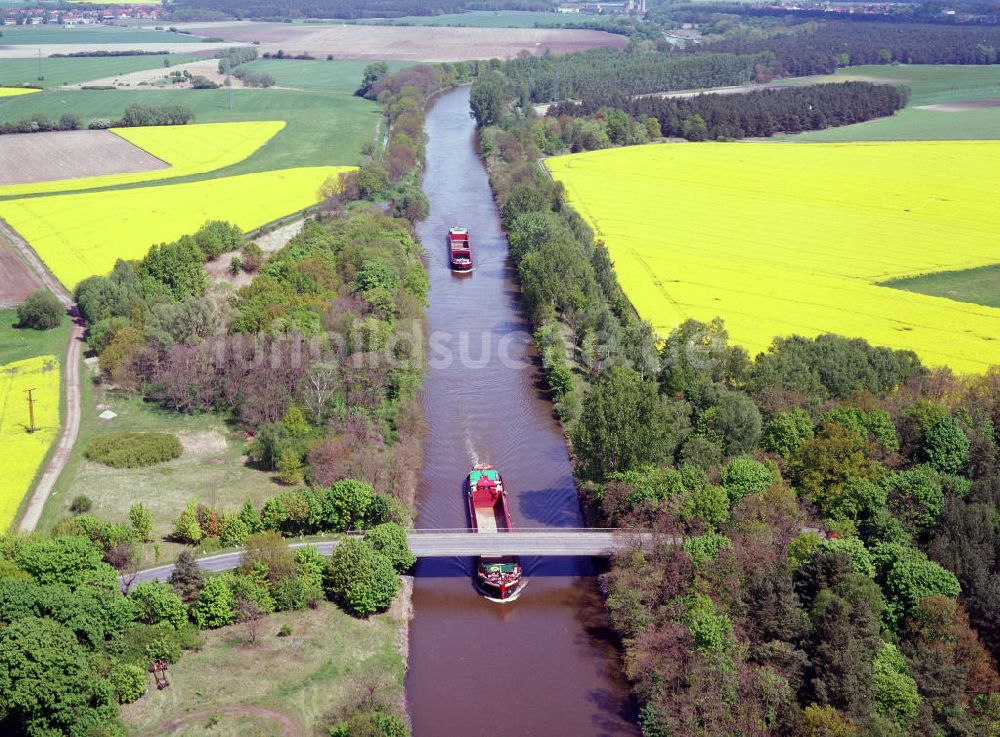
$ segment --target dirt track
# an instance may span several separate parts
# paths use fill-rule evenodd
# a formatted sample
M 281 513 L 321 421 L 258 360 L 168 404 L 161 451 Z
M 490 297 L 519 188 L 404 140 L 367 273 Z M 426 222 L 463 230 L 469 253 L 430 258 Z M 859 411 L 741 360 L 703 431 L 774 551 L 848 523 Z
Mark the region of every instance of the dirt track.
M 240 717 L 252 717 L 275 724 L 279 728 L 281 737 L 305 737 L 304 732 L 291 716 L 280 711 L 254 706 L 222 706 L 197 712 L 178 718 L 169 720 L 163 723 L 155 730 L 145 733 L 149 737 L 165 734 L 171 734 L 194 722 L 205 721 L 218 714 Z
M 960 101 L 952 103 L 935 104 L 918 106 L 918 109 L 945 112 L 961 112 L 970 110 L 1000 107 L 1000 98 L 987 98 L 987 99 Z
M 109 131 L 80 130 L 42 133 L 29 133 L 0 136 L 0 185 L 18 184 L 71 179 L 109 174 L 140 172 L 165 168 L 169 165 Z
M 44 283 L 66 305 L 73 323 L 68 343 L 64 366 L 65 404 L 66 409 L 63 428 L 54 452 L 49 459 L 20 520 L 19 531 L 32 532 L 39 522 L 44 506 L 55 483 L 68 462 L 78 435 L 81 415 L 80 376 L 80 358 L 84 338 L 85 324 L 68 291 L 44 266 L 42 262 L 26 242 L 4 222 L 0 220 L 0 233 L 16 248 Z
M 228 41 L 251 42 L 258 41 L 260 53 L 282 50 L 287 54 L 308 54 L 321 58 L 331 53 L 337 59 L 366 59 L 420 61 L 455 61 L 475 59 L 510 58 L 524 51 L 534 55 L 571 52 L 606 46 L 623 47 L 628 43 L 626 37 L 598 31 L 558 29 L 515 29 L 338 25 L 308 25 L 249 23 L 192 24 L 183 27 L 199 35 L 224 38 Z

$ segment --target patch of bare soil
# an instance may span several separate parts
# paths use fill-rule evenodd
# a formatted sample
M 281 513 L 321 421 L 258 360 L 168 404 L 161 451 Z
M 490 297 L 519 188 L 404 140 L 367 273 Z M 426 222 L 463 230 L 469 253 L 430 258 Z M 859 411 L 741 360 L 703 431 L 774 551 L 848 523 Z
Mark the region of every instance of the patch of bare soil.
M 304 219 L 299 219 L 258 236 L 254 241 L 261 248 L 264 253 L 269 254 L 276 252 L 282 248 L 296 235 L 302 230 L 304 223 Z
M 330 54 L 339 59 L 367 59 L 421 61 L 457 61 L 474 59 L 509 58 L 525 51 L 533 55 L 574 52 L 604 46 L 624 47 L 627 43 L 626 37 L 599 31 L 563 29 L 502 29 L 480 28 L 366 26 L 352 25 L 306 25 L 249 23 L 206 24 L 185 26 L 198 35 L 222 37 L 229 41 L 260 42 L 259 49 L 262 53 L 282 50 L 287 54 L 296 55 L 306 53 L 320 58 Z
M 177 433 L 177 437 L 185 453 L 201 455 L 210 455 L 224 452 L 227 447 L 227 442 L 224 436 L 219 431 L 205 431 L 203 432 Z
M 918 109 L 939 111 L 942 112 L 960 112 L 970 110 L 1000 107 L 1000 98 L 987 98 L 985 99 L 962 101 L 952 103 L 936 104 L 918 106 Z
M 28 295 L 42 288 L 42 283 L 34 272 L 0 233 L 0 307 L 15 307 L 25 300 Z
M 170 74 L 175 71 L 187 71 L 192 75 L 200 75 L 220 85 L 224 82 L 226 76 L 218 72 L 218 61 L 213 58 L 177 65 L 167 68 L 156 68 L 128 73 L 102 78 L 67 86 L 66 89 L 80 88 L 84 86 L 114 86 L 119 88 L 144 90 L 150 87 L 162 87 L 174 89 L 190 87 L 190 83 L 175 84 L 170 82 Z M 231 81 L 234 87 L 242 87 L 244 83 L 233 77 Z
M 82 130 L 6 135 L 0 137 L 0 185 L 18 184 L 71 179 L 100 175 L 148 171 L 167 168 L 167 164 L 111 132 L 96 130 Z

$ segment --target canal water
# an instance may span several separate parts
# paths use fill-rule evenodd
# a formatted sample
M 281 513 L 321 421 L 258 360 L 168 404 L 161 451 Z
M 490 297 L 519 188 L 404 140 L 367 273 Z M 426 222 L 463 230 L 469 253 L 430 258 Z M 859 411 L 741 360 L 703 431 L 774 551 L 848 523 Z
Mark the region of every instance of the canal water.
M 431 289 L 429 310 L 430 352 L 422 399 L 427 427 L 417 499 L 417 528 L 468 528 L 462 485 L 473 463 L 490 462 L 503 473 L 515 528 L 583 526 L 565 441 L 553 414 L 530 338 L 531 327 L 521 309 L 519 287 L 483 166 L 476 151 L 474 123 L 469 114 L 469 88 L 464 86 L 439 97 L 427 113 L 427 165 L 423 188 L 431 204 L 430 215 L 418 228 L 426 252 Z M 473 559 L 425 559 L 417 565 L 406 691 L 416 737 L 464 737 L 472 735 L 570 737 L 636 735 L 635 714 L 597 587 L 593 560 L 585 558 L 521 559 L 529 584 L 516 602 L 500 605 L 483 599 L 473 591 Z M 454 224 L 469 227 L 476 270 L 470 274 L 453 274 L 448 266 L 444 235 Z

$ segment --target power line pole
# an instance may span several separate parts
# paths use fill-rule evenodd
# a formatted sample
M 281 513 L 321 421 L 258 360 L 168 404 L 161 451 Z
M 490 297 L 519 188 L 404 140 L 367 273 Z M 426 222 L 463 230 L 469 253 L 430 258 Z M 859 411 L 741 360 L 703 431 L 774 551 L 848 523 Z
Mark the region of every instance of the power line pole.
M 30 435 L 36 431 L 33 404 L 34 406 L 34 401 L 32 393 L 36 388 L 32 388 L 25 391 L 28 395 L 27 399 L 29 407 L 29 427 L 28 431 Z
M 38 50 L 38 73 L 37 78 L 40 82 L 43 78 L 42 71 L 42 51 L 40 47 Z

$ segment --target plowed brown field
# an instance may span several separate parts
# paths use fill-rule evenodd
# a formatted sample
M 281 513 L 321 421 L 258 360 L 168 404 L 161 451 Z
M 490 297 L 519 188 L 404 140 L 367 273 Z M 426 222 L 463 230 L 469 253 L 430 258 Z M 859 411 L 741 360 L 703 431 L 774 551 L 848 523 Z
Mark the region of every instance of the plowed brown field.
M 623 47 L 628 43 L 624 36 L 593 30 L 464 28 L 452 27 L 407 27 L 340 25 L 306 25 L 255 23 L 221 23 L 184 26 L 198 35 L 223 38 L 227 41 L 246 42 L 260 41 L 260 53 L 282 50 L 287 54 L 296 55 L 306 53 L 321 58 L 331 53 L 336 59 L 365 59 L 423 61 L 453 61 L 495 58 L 510 58 L 525 50 L 534 55 L 571 52 L 606 46 Z
M 23 134 L 0 136 L 0 185 L 20 184 L 87 177 L 108 174 L 139 172 L 167 168 L 167 164 L 111 132 L 86 130 Z

